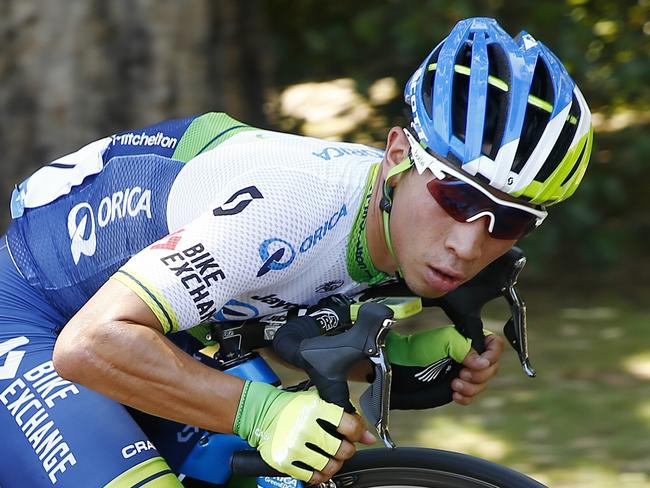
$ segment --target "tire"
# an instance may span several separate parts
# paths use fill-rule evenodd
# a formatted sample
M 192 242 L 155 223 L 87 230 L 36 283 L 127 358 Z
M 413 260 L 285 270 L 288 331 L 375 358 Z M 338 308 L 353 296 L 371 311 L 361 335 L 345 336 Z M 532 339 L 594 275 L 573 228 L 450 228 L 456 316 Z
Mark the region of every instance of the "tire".
M 356 487 L 363 488 L 377 487 L 392 488 L 413 488 L 417 487 L 428 488 L 546 488 L 544 485 L 518 472 L 492 462 L 466 455 L 442 450 L 415 448 L 398 448 L 396 449 L 370 449 L 361 451 L 346 462 L 339 473 L 332 479 L 338 488 Z

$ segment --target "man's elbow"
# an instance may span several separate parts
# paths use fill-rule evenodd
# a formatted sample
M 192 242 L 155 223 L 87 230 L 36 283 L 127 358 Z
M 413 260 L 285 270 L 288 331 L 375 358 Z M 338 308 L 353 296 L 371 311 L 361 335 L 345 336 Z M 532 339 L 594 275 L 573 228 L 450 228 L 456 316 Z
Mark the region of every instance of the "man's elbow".
M 91 326 L 80 329 L 73 326 L 66 326 L 57 339 L 53 353 L 53 364 L 56 371 L 62 378 L 81 384 L 85 384 L 87 379 L 95 374 L 97 354 L 98 354 L 97 348 L 101 341 L 97 336 L 99 328 Z

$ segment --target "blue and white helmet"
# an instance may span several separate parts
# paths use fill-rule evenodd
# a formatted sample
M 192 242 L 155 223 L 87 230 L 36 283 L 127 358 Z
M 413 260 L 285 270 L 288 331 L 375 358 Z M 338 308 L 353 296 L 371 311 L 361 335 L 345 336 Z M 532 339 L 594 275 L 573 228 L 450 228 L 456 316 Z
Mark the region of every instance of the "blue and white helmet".
M 560 61 L 549 49 L 526 32 L 522 32 L 513 40 L 493 18 L 471 18 L 459 22 L 442 42 L 437 45 L 411 77 L 405 86 L 405 99 L 411 110 L 412 118 L 411 128 L 423 146 L 433 153 L 487 184 L 514 197 L 535 205 L 551 205 L 567 198 L 574 192 L 583 177 L 590 156 L 593 134 L 590 111 L 580 91 Z

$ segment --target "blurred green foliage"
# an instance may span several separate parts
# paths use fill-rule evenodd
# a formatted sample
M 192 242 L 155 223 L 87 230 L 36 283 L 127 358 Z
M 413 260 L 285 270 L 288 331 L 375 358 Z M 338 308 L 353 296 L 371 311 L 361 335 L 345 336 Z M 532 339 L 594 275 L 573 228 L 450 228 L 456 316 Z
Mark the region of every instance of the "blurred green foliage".
M 279 84 L 294 83 L 299 80 L 328 79 L 342 76 L 355 78 L 362 88 L 379 77 L 394 76 L 403 83 L 424 57 L 458 20 L 472 16 L 493 16 L 513 35 L 522 30 L 526 30 L 549 46 L 563 60 L 596 111 L 611 110 L 621 106 L 646 107 L 650 104 L 650 94 L 644 82 L 650 81 L 650 0 L 586 0 L 544 1 L 518 0 L 506 2 L 502 0 L 457 0 L 453 2 L 438 0 L 405 1 L 401 0 L 340 2 L 322 2 L 318 0 L 270 0 L 264 4 L 275 44 Z
M 543 2 L 527 0 L 458 0 L 450 2 L 440 0 L 327 2 L 315 0 L 270 0 L 265 4 L 276 64 L 275 86 L 280 87 L 304 81 L 327 80 L 343 77 L 353 78 L 363 94 L 376 79 L 392 76 L 401 87 L 422 59 L 459 19 L 472 16 L 493 16 L 513 35 L 524 29 L 550 47 L 565 64 L 585 95 L 593 111 L 598 113 L 592 161 L 582 186 L 570 201 L 551 210 L 551 216 L 541 231 L 521 241 L 531 264 L 528 274 L 541 282 L 556 281 L 559 272 L 570 283 L 574 276 L 592 275 L 608 286 L 614 281 L 637 284 L 650 274 L 650 256 L 645 247 L 650 231 L 650 200 L 647 189 L 650 178 L 650 140 L 648 136 L 650 103 L 650 0 L 572 0 Z M 387 125 L 404 124 L 403 105 L 398 95 L 392 102 L 377 108 L 379 122 L 356 128 L 347 138 L 382 145 Z M 617 125 L 608 123 L 623 111 L 628 111 Z

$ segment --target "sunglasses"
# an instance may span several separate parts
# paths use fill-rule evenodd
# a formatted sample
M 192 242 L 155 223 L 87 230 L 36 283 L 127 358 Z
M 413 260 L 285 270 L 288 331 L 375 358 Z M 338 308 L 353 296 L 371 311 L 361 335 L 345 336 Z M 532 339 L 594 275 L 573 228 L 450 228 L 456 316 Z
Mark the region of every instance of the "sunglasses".
M 408 130 L 404 129 L 405 133 L 410 145 L 409 157 L 421 175 L 428 168 L 433 174 L 435 178 L 427 183 L 427 189 L 436 202 L 453 218 L 459 222 L 472 222 L 484 217 L 489 217 L 488 231 L 493 238 L 508 240 L 516 240 L 528 234 L 542 223 L 547 215 L 547 211 L 503 199 L 498 197 L 478 183 L 454 168 L 449 166 L 436 158 L 424 149 Z

